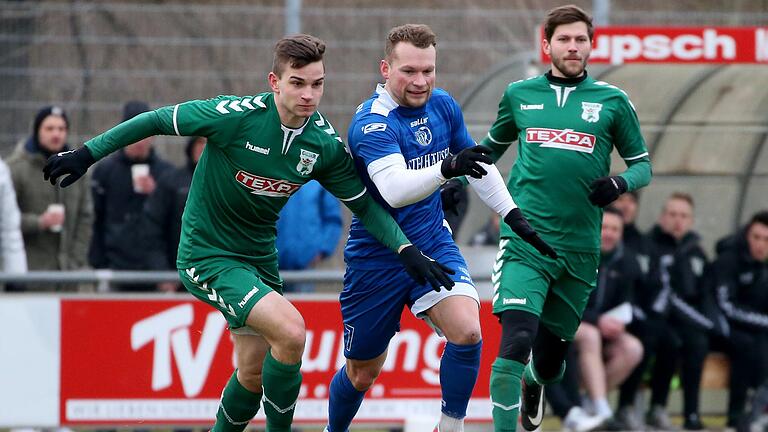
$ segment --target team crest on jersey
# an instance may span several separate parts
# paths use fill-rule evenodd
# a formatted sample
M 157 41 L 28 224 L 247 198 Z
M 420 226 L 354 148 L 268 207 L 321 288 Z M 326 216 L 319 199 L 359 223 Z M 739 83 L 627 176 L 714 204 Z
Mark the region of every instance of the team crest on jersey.
M 316 153 L 308 151 L 304 149 L 300 149 L 300 159 L 299 163 L 296 167 L 297 171 L 302 175 L 306 176 L 310 174 L 313 170 L 314 165 L 317 160 L 319 155 Z
M 598 103 L 582 102 L 582 113 L 581 118 L 586 121 L 590 123 L 596 123 L 599 119 L 599 114 L 603 104 Z
M 420 145 L 425 147 L 431 144 L 432 138 L 432 134 L 430 129 L 426 126 L 422 126 L 414 132 L 416 140 Z

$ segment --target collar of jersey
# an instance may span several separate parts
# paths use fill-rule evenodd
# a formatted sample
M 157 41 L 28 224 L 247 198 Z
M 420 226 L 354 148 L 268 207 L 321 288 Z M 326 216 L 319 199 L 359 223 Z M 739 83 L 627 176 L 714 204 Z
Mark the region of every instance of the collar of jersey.
M 423 114 L 426 110 L 426 103 L 424 106 L 416 108 L 404 107 L 397 104 L 388 92 L 383 84 L 379 83 L 376 88 L 377 99 L 373 103 L 371 110 L 372 112 L 386 116 L 388 115 L 391 110 L 398 109 L 399 114 L 409 117 Z
M 588 78 L 588 74 L 585 68 L 583 75 L 579 77 L 573 78 L 557 77 L 553 75 L 551 70 L 547 71 L 545 75 L 548 81 L 554 84 L 570 86 L 576 85 L 582 82 Z

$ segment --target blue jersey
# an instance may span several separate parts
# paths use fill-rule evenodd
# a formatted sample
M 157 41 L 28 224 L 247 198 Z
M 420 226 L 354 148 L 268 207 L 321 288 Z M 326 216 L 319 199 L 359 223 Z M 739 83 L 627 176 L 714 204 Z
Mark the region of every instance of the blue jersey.
M 391 214 L 411 242 L 427 254 L 450 234 L 443 224 L 444 216 L 438 191 L 416 203 L 399 208 L 392 208 L 383 199 L 368 175 L 367 167 L 370 163 L 392 154 L 401 153 L 409 169 L 421 169 L 440 162 L 449 155 L 475 145 L 465 126 L 463 116 L 457 102 L 443 89 L 435 89 L 426 105 L 419 108 L 400 107 L 386 91 L 383 85 L 379 84 L 373 96 L 358 107 L 348 132 L 348 144 L 355 161 L 356 168 L 372 196 Z M 345 250 L 345 260 L 349 267 L 363 269 L 377 269 L 397 267 L 401 265 L 394 254 L 372 236 L 358 219 L 354 216 Z

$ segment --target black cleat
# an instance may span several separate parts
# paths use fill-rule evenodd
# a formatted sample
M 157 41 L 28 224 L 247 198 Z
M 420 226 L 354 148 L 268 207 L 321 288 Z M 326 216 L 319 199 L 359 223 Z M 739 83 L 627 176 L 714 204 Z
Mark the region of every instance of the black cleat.
M 538 384 L 528 385 L 523 378 L 522 383 L 522 392 L 520 412 L 522 425 L 525 430 L 531 432 L 537 430 L 541 425 L 544 415 L 544 409 L 543 386 Z

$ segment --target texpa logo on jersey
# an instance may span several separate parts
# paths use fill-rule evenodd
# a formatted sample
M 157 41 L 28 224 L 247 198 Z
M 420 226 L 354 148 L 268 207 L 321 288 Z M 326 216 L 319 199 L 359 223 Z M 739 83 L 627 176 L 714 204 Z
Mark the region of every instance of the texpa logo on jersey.
M 557 129 L 537 128 L 528 128 L 526 131 L 526 142 L 534 144 L 541 144 L 539 147 L 556 148 L 588 153 L 592 153 L 597 139 L 594 135 L 578 132 L 571 129 L 567 129 L 561 130 Z
M 258 176 L 241 170 L 236 173 L 236 180 L 241 184 L 250 189 L 252 194 L 274 197 L 288 197 L 298 190 L 301 185 L 287 181 Z

